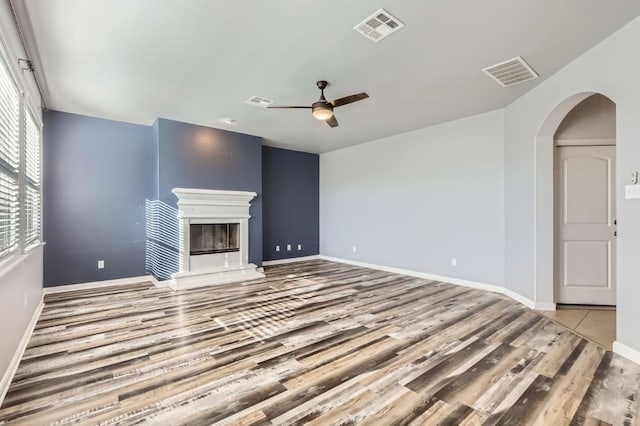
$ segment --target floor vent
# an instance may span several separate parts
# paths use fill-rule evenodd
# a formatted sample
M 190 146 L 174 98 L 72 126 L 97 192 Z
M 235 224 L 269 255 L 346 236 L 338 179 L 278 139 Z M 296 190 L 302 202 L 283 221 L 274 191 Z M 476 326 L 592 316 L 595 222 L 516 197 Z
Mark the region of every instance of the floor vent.
M 505 87 L 513 85 L 538 78 L 538 74 L 530 67 L 524 59 L 520 57 L 517 57 L 500 63 L 493 65 L 482 70 L 502 86 Z
M 387 37 L 403 27 L 405 25 L 382 8 L 370 16 L 354 27 L 354 30 L 371 40 L 377 42 Z
M 257 96 L 253 96 L 244 102 L 248 104 L 256 106 L 265 108 L 269 106 L 274 103 L 274 101 L 264 98 Z

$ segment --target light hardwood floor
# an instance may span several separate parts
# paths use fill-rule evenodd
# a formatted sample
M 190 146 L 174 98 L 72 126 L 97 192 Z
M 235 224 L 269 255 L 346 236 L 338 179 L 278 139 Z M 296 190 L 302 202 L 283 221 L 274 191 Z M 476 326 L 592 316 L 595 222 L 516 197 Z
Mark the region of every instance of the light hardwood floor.
M 633 424 L 639 416 L 640 368 L 504 296 L 457 286 L 323 261 L 309 261 L 266 268 L 267 279 L 239 284 L 177 292 L 148 283 L 47 295 L 43 312 L 0 411 L 0 422 L 34 425 L 47 424 L 229 424 L 239 425 L 296 424 L 340 425 L 473 424 Z

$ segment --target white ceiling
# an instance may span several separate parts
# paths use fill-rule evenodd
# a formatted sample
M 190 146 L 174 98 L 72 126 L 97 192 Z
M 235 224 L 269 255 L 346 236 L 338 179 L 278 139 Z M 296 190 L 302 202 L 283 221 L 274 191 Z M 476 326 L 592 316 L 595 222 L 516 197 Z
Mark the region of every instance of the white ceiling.
M 576 57 L 640 14 L 640 0 L 396 0 L 392 1 L 342 0 L 307 1 L 303 0 L 25 0 L 15 8 L 29 48 L 43 84 L 47 108 L 148 125 L 160 117 L 263 136 L 266 144 L 297 150 L 321 153 L 506 106 Z M 327 98 L 333 99 L 365 90 L 371 98 L 335 110 L 340 126 L 333 129 L 311 117 L 310 110 L 268 110 L 243 103 L 253 94 L 275 100 L 277 104 L 309 104 L 319 98 L 315 80 L 328 79 Z M 540 79 L 503 89 L 480 71 L 484 67 L 520 55 L 541 75 Z M 377 44 L 356 33 L 352 28 L 382 6 L 407 26 Z M 219 122 L 223 116 L 238 120 L 233 126 Z

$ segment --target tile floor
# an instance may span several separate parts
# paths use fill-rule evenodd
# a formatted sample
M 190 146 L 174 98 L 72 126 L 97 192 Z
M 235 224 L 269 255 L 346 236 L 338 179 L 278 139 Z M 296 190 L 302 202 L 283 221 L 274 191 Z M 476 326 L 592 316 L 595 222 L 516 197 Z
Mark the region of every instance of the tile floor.
M 572 330 L 579 335 L 600 345 L 608 350 L 612 350 L 612 345 L 615 340 L 616 334 L 616 312 L 614 308 L 587 307 L 576 307 L 569 305 L 564 306 L 559 305 L 556 311 L 550 311 L 542 312 L 544 315 Z

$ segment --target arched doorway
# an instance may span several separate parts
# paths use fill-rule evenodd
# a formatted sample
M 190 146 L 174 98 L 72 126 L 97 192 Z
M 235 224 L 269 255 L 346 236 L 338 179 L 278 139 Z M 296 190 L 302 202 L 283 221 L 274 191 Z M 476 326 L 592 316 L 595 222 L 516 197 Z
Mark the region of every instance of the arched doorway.
M 555 303 L 587 305 L 616 305 L 616 210 L 615 195 L 616 105 L 608 98 L 599 94 L 594 94 L 584 100 L 568 113 L 556 132 L 554 137 L 555 155 L 555 296 Z
M 556 142 L 554 138 L 562 123 L 571 111 L 588 98 L 595 94 L 594 92 L 583 92 L 570 97 L 554 107 L 542 123 L 535 138 L 535 220 L 534 224 L 535 282 L 535 289 L 536 305 L 549 309 L 553 309 L 558 301 L 556 289 L 556 251 L 555 246 L 557 233 L 555 227 L 555 197 L 554 158 L 556 154 Z M 613 262 L 611 271 L 615 274 L 615 264 Z M 611 242 L 615 248 L 616 241 Z M 611 147 L 614 153 L 616 147 Z
M 552 308 L 555 303 L 554 278 L 554 163 L 555 148 L 554 137 L 563 120 L 575 107 L 586 99 L 595 94 L 595 92 L 583 92 L 569 97 L 552 109 L 540 126 L 535 139 L 535 205 L 534 240 L 535 248 L 534 252 L 535 260 L 535 295 L 536 305 L 545 308 Z

